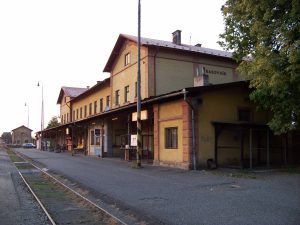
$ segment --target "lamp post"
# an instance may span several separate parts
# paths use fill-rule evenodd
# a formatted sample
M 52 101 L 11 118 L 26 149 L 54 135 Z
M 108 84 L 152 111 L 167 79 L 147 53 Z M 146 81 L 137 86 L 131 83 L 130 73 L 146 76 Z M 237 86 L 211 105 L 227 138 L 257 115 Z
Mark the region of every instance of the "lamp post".
M 42 140 L 43 136 L 42 132 L 43 134 L 44 124 L 44 103 L 43 88 L 43 83 L 40 81 L 39 80 L 37 86 L 40 87 L 41 85 L 42 93 L 42 98 L 41 113 L 41 137 L 40 135 L 41 143 L 41 150 L 45 149 L 43 147 L 43 142 Z
M 141 46 L 141 7 L 140 0 L 138 0 L 138 62 L 137 81 L 137 142 L 136 161 L 137 159 L 136 165 L 139 169 L 141 166 L 141 150 L 142 140 L 141 133 L 142 135 L 141 118 L 141 71 L 140 67 L 141 54 L 140 50 Z
M 25 108 L 27 105 L 28 110 L 27 121 L 27 126 L 29 129 L 29 103 L 28 105 L 25 101 Z

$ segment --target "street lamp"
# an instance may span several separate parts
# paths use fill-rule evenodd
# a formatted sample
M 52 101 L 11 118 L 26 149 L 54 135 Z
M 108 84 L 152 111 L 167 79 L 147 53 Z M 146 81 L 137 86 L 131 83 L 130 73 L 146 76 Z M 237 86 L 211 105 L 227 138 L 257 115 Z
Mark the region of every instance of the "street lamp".
M 29 106 L 25 101 L 25 108 L 27 105 L 28 111 L 28 115 L 27 122 L 27 126 L 29 129 Z
M 42 98 L 41 113 L 41 137 L 40 135 L 41 143 L 41 150 L 43 150 L 43 141 L 42 143 L 43 134 L 42 134 L 44 127 L 44 104 L 43 89 L 43 83 L 40 81 L 39 80 L 37 86 L 40 87 L 41 85 L 42 91 Z

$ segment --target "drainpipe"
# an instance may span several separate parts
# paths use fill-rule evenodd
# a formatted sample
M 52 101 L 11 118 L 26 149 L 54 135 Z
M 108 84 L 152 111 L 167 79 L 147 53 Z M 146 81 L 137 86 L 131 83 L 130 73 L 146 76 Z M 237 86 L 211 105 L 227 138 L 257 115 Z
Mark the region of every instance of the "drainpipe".
M 154 65 L 154 69 L 153 67 L 154 72 L 153 76 L 154 82 L 154 95 L 155 97 L 157 92 L 156 89 L 157 85 L 156 84 L 156 61 L 158 50 L 158 48 L 156 48 L 154 56 L 154 61 L 153 59 Z
M 184 99 L 187 103 L 191 109 L 192 113 L 192 146 L 193 162 L 193 169 L 196 170 L 196 151 L 195 147 L 196 149 L 195 142 L 195 109 L 192 104 L 187 98 L 187 93 L 189 93 L 185 90 L 187 89 L 183 89 L 182 91 L 184 95 Z

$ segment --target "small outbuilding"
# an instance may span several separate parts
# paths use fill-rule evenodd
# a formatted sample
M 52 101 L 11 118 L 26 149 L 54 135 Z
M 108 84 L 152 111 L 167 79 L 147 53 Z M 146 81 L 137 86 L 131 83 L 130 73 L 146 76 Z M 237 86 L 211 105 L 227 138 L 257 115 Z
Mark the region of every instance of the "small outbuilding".
M 31 135 L 32 131 L 31 129 L 23 125 L 19 127 L 12 130 L 12 143 L 15 144 L 20 145 L 24 143 L 31 143 L 33 140 Z

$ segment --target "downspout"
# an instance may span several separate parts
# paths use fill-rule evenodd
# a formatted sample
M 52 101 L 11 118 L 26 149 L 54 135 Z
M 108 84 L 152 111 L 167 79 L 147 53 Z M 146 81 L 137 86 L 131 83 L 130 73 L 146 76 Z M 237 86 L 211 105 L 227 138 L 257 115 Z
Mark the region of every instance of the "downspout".
M 156 48 L 154 56 L 154 61 L 153 59 L 154 63 L 154 75 L 153 73 L 154 81 L 154 95 L 155 97 L 157 92 L 156 88 L 157 84 L 156 86 L 156 61 L 158 50 L 158 48 Z
M 185 90 L 187 89 L 183 89 L 182 91 L 184 95 L 184 101 L 188 104 L 191 109 L 192 113 L 192 147 L 193 163 L 193 169 L 196 170 L 196 151 L 195 147 L 196 149 L 195 142 L 195 109 L 192 104 L 187 98 L 187 93 L 189 93 Z

